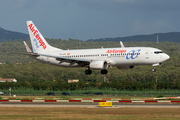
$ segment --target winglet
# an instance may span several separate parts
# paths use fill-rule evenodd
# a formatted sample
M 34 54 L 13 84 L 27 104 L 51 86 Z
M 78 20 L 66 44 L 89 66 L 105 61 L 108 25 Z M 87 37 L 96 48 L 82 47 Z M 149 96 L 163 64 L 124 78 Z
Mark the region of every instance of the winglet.
M 23 41 L 26 48 L 27 52 L 32 52 L 28 45 L 27 45 L 25 41 Z
M 120 44 L 123 49 L 125 47 L 122 42 L 121 40 L 120 43 Z

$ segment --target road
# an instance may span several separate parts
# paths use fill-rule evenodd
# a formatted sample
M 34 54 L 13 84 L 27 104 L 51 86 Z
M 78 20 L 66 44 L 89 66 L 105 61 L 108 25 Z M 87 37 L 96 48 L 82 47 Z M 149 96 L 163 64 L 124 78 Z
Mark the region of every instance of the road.
M 0 107 L 81 107 L 92 108 L 96 108 L 98 107 L 98 103 L 0 103 Z M 125 104 L 113 103 L 112 107 L 105 107 L 108 108 L 122 108 L 126 107 L 127 108 L 131 107 L 138 108 L 180 108 L 180 104 Z

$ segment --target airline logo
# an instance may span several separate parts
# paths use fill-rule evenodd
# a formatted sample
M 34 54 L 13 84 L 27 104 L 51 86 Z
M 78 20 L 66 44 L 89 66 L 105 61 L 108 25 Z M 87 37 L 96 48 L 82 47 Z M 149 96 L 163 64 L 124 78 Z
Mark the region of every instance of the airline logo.
M 134 59 L 138 57 L 139 53 L 141 50 L 142 49 L 137 49 L 139 50 L 131 50 L 131 51 L 127 53 L 126 58 L 127 59 Z
M 35 37 L 37 39 L 34 41 L 37 41 L 36 43 L 36 47 L 39 48 L 38 43 L 37 43 L 38 41 L 41 47 L 42 45 L 43 49 L 46 49 L 47 46 L 46 45 L 42 39 L 41 38 L 38 30 L 36 30 L 34 25 L 33 24 L 32 22 L 29 26 L 28 26 Z
M 34 39 L 33 42 L 33 51 L 36 52 L 37 50 L 40 46 L 39 47 L 37 39 Z
M 67 55 L 70 55 L 70 53 L 67 53 Z
M 115 50 L 109 50 L 105 53 L 125 53 L 127 51 L 125 50 L 119 50 L 113 49 Z

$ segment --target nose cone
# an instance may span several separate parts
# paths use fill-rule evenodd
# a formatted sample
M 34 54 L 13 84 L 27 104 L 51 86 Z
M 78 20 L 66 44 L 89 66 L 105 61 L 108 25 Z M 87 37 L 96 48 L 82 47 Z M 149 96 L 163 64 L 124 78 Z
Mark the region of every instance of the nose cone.
M 170 56 L 166 54 L 164 56 L 165 61 L 171 58 L 170 57 Z

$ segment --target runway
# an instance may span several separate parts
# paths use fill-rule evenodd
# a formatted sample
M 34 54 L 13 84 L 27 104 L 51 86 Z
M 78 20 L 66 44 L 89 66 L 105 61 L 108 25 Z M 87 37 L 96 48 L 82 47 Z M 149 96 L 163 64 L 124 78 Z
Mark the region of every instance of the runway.
M 0 107 L 78 107 L 93 108 L 99 108 L 98 103 L 0 103 Z M 113 103 L 112 107 L 100 107 L 103 108 L 180 108 L 180 104 L 125 104 Z

